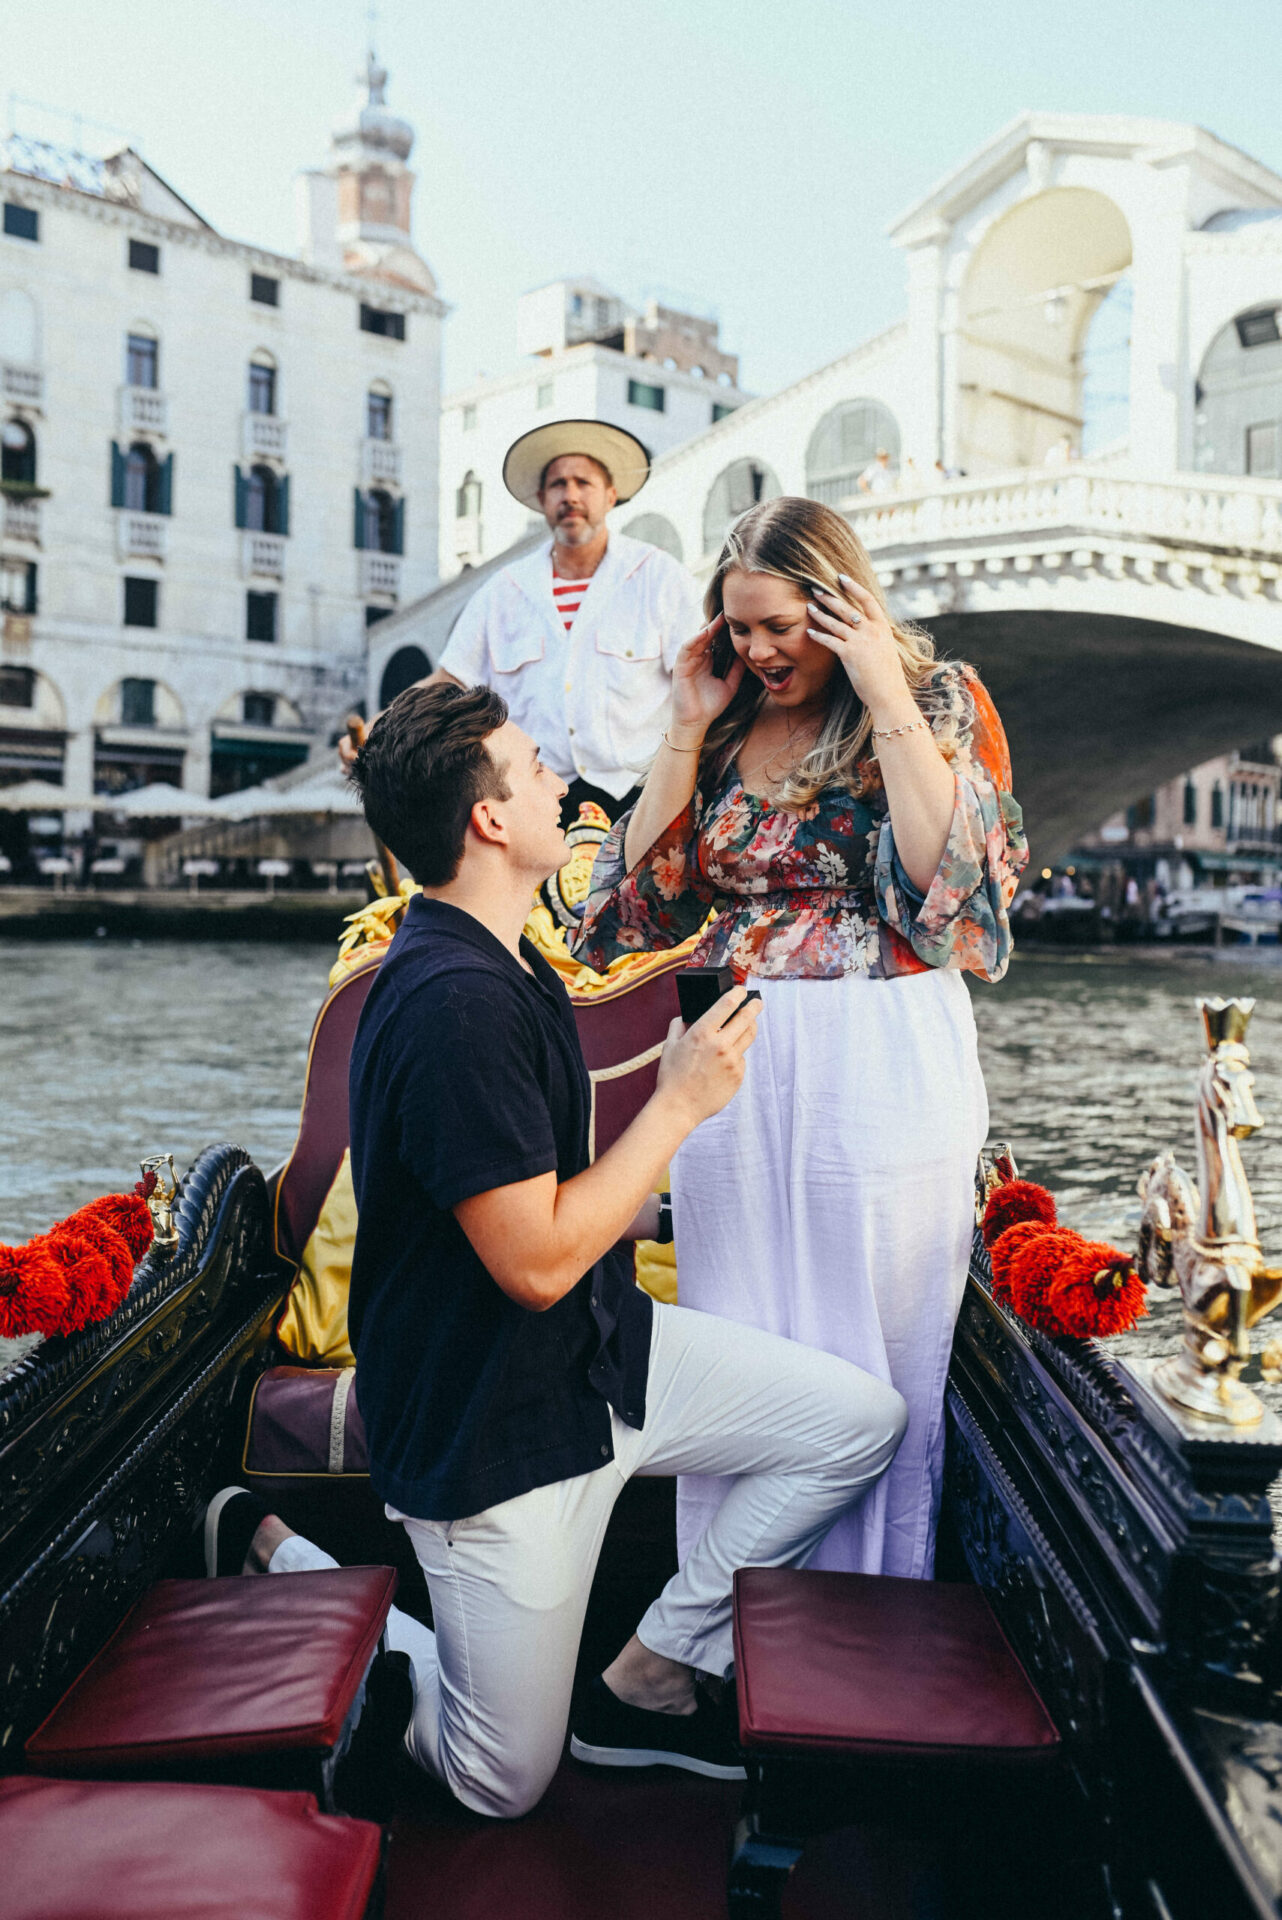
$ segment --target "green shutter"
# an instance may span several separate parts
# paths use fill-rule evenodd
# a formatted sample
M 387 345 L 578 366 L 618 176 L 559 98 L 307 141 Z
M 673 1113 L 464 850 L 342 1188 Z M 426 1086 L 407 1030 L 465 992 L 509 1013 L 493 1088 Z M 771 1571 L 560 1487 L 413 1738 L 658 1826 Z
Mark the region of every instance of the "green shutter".
M 114 440 L 111 444 L 110 493 L 112 508 L 124 507 L 125 500 L 126 455 Z
M 172 516 L 172 500 L 174 456 L 172 452 L 158 465 L 156 488 L 156 510 L 160 515 Z
M 289 530 L 290 476 L 286 474 L 280 478 L 278 493 L 278 531 L 283 536 L 288 536 Z
M 403 497 L 397 499 L 394 504 L 392 519 L 392 552 L 398 555 L 404 554 L 404 512 L 405 502 Z
M 364 546 L 365 516 L 365 507 L 364 498 L 361 490 L 357 488 L 354 495 L 354 545 L 357 550 L 363 550 Z
M 239 529 L 244 529 L 247 524 L 247 504 L 248 482 L 239 465 L 233 468 L 234 476 L 234 524 Z

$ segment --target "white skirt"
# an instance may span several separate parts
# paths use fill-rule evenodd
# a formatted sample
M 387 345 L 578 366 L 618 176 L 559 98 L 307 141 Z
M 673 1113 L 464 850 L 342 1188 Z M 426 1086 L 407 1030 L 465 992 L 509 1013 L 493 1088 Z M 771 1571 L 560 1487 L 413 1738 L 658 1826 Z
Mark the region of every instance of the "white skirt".
M 974 1221 L 974 1169 L 989 1121 L 968 990 L 958 971 L 932 971 L 888 980 L 852 975 L 835 980 L 753 980 L 764 1000 L 743 1086 L 725 1110 L 699 1126 L 674 1156 L 671 1172 L 680 1305 L 774 1332 L 842 1357 L 895 1386 L 909 1404 L 909 1428 L 890 1470 L 866 1498 L 836 1523 L 807 1564 L 829 1569 L 930 1578 L 943 1467 L 943 1395 L 953 1333 L 965 1282 Z M 712 1476 L 686 1476 L 678 1487 L 678 1544 L 682 1562 L 731 1483 Z

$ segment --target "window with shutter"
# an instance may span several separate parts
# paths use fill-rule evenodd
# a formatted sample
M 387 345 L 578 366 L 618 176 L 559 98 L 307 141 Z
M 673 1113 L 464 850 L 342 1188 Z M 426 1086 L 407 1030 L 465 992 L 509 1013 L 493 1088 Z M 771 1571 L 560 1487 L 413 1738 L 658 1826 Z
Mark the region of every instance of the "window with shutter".
M 113 508 L 123 508 L 126 503 L 126 476 L 127 458 L 125 452 L 114 440 L 111 444 L 111 504 Z
M 365 504 L 364 495 L 358 487 L 354 492 L 354 546 L 357 551 L 365 550 Z
M 234 523 L 237 528 L 243 530 L 248 528 L 248 488 L 247 477 L 239 466 L 233 468 L 234 476 Z

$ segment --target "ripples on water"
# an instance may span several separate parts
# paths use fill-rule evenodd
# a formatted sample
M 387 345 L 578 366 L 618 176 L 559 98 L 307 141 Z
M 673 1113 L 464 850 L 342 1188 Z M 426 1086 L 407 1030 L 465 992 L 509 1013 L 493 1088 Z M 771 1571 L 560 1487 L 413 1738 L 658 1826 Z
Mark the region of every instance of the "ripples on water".
M 295 1134 L 311 1022 L 323 994 L 335 947 L 239 943 L 30 943 L 0 941 L 0 1073 L 0 1241 L 21 1241 L 100 1193 L 129 1187 L 138 1177 L 138 1160 L 147 1153 L 171 1151 L 180 1171 L 208 1144 L 227 1139 L 244 1145 L 266 1170 L 286 1156 Z
M 132 1184 L 142 1154 L 170 1150 L 181 1169 L 210 1141 L 234 1139 L 268 1169 L 285 1157 L 294 1137 L 311 1023 L 323 993 L 333 947 L 274 944 L 0 944 L 0 1068 L 7 1097 L 0 1106 L 0 1241 L 21 1240 L 100 1192 Z M 993 1136 L 1012 1139 L 1022 1173 L 1053 1187 L 1067 1222 L 1128 1245 L 1138 1216 L 1135 1177 L 1156 1151 L 1171 1144 L 1193 1168 L 1192 1086 L 1202 1044 L 1192 999 L 1198 992 L 1255 993 L 1251 1041 L 1261 1105 L 1274 1128 L 1282 1128 L 1282 967 L 1229 952 L 1218 959 L 1144 954 L 1127 959 L 1022 954 L 998 988 L 976 984 L 972 995 L 990 1098 Z M 1243 1148 L 1267 1249 L 1282 1248 L 1282 1164 L 1271 1129 Z

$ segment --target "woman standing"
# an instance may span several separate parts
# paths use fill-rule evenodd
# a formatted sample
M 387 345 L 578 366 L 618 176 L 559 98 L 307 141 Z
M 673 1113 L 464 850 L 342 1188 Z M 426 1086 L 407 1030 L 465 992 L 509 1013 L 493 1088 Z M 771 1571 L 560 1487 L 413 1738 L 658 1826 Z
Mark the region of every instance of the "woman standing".
M 929 637 L 892 621 L 865 550 L 840 515 L 811 500 L 783 497 L 753 509 L 732 528 L 704 601 L 709 623 L 677 656 L 669 727 L 640 799 L 599 850 L 576 955 L 599 969 L 622 951 L 677 945 L 714 913 L 692 963 L 731 966 L 763 991 L 762 1019 L 739 1097 L 686 1141 L 671 1167 L 681 1304 L 768 1329 L 849 1359 L 898 1387 L 910 1406 L 910 1427 L 892 1468 L 862 1504 L 837 1522 L 810 1565 L 927 1578 L 931 1573 L 943 1454 L 943 1388 L 972 1236 L 974 1167 L 988 1124 L 964 969 L 996 981 L 1010 959 L 1008 907 L 1027 857 L 1002 728 L 988 695 L 968 665 L 935 662 Z M 725 1493 L 723 1481 L 686 1477 L 679 1486 L 678 1531 L 682 1554 Z

